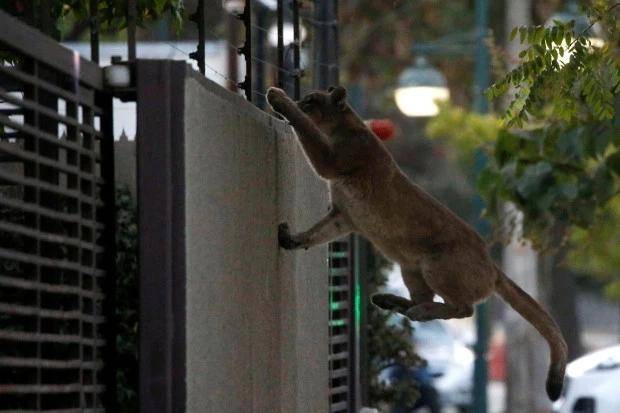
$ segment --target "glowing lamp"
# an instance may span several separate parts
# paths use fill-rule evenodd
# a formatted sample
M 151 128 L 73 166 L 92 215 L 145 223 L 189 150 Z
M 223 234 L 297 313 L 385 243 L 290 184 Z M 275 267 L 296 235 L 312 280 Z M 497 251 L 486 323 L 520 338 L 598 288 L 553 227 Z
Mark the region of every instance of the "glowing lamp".
M 447 101 L 450 95 L 446 80 L 442 73 L 430 66 L 425 57 L 418 57 L 415 62 L 414 66 L 404 70 L 398 80 L 398 84 L 395 94 L 395 99 L 397 106 L 401 112 L 410 117 L 431 117 L 437 115 L 440 110 L 436 102 L 443 101 Z

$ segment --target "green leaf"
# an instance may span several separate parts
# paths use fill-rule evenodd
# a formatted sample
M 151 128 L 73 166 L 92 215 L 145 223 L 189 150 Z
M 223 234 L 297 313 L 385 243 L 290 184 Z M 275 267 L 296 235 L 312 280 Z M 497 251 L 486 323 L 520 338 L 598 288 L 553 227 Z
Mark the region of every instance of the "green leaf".
M 559 184 L 557 189 L 559 194 L 566 200 L 570 201 L 575 200 L 578 194 L 578 188 L 576 184 L 574 183 L 566 182 L 561 184 Z
M 606 158 L 605 163 L 607 166 L 607 168 L 618 176 L 620 176 L 620 150 L 618 150 Z
M 594 191 L 595 195 L 599 201 L 605 202 L 613 195 L 614 191 L 614 180 L 612 175 L 609 169 L 603 164 L 597 168 L 596 172 L 593 179 L 594 181 Z
M 510 34 L 510 39 L 511 41 L 514 40 L 518 32 L 519 28 L 518 26 L 513 28 Z
M 524 170 L 522 176 L 518 179 L 517 186 L 517 190 L 523 197 L 528 198 L 541 190 L 544 184 L 551 176 L 553 168 L 552 168 L 551 164 L 545 161 L 540 161 L 535 164 L 527 166 Z
M 556 143 L 556 147 L 561 158 L 568 158 L 569 161 L 574 162 L 581 160 L 584 151 L 583 148 L 583 144 L 581 138 L 582 128 L 574 128 L 564 133 L 560 134 Z

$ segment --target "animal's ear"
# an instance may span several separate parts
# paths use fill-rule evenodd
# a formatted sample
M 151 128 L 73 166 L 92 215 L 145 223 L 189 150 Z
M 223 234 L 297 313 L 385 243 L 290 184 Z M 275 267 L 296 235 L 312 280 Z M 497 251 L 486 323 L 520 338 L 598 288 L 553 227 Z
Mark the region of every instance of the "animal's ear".
M 330 94 L 335 88 L 334 86 L 329 86 L 327 90 Z
M 330 98 L 332 103 L 336 106 L 341 109 L 344 109 L 346 106 L 345 102 L 346 94 L 346 90 L 345 88 L 341 86 L 337 86 L 337 87 L 330 88 Z

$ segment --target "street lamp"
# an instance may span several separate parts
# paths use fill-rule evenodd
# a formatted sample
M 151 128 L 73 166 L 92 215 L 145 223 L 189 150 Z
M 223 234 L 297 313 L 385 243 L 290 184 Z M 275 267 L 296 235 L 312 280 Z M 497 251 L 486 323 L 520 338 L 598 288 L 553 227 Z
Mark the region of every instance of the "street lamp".
M 425 57 L 417 57 L 413 66 L 404 70 L 398 80 L 398 84 L 395 94 L 395 98 L 397 106 L 406 116 L 413 117 L 431 117 L 437 115 L 440 110 L 436 102 L 443 101 L 447 101 L 450 95 L 445 76 L 439 71 L 431 66 Z

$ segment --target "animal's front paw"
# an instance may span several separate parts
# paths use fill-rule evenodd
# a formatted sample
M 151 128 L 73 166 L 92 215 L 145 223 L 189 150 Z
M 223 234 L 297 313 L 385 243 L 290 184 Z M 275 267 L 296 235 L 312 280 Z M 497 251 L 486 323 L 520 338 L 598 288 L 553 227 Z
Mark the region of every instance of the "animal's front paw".
M 282 100 L 282 99 L 287 97 L 286 93 L 282 89 L 274 87 L 270 87 L 267 91 L 267 100 L 272 107 L 276 110 L 277 110 L 278 105 Z
M 291 250 L 299 247 L 302 244 L 297 241 L 293 240 L 290 234 L 289 228 L 287 223 L 281 223 L 278 227 L 278 241 L 280 246 L 284 249 Z

